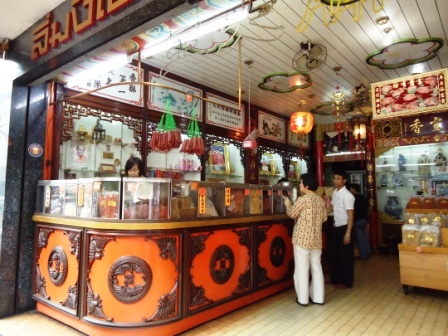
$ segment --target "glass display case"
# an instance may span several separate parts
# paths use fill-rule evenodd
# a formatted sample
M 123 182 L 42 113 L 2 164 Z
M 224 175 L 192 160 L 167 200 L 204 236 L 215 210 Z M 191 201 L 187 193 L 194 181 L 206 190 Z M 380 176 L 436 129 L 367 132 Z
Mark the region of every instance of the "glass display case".
M 172 180 L 171 199 L 171 219 L 193 219 L 197 217 L 198 187 L 198 181 Z
M 377 154 L 375 160 L 376 170 L 377 200 L 378 210 L 384 212 L 390 216 L 400 220 L 404 219 L 403 209 L 408 208 L 428 208 L 427 206 L 431 204 L 437 204 L 437 198 L 441 198 L 448 195 L 448 177 L 447 166 L 448 144 L 442 143 L 437 144 L 430 144 L 406 146 L 392 148 L 388 150 L 381 150 L 381 154 Z
M 272 186 L 262 185 L 260 185 L 262 194 L 262 210 L 264 215 L 268 215 L 272 214 L 272 205 L 273 207 L 272 200 Z
M 262 187 L 261 185 L 257 185 L 251 184 L 250 187 L 250 208 L 249 210 L 251 215 L 256 215 L 263 214 L 263 198 Z
M 276 186 L 272 186 L 272 195 L 273 213 L 276 214 L 283 214 L 286 212 L 286 208 L 283 196 L 286 196 L 290 198 L 291 202 L 293 202 L 292 197 L 292 187 L 290 186 L 274 185 Z
M 100 120 L 98 117 L 88 116 L 73 120 L 73 136 L 69 139 L 62 142 L 60 149 L 60 156 L 59 179 L 66 179 L 100 177 L 119 177 L 124 169 L 125 164 L 128 158 L 132 155 L 140 157 L 140 154 L 135 146 L 134 131 L 121 122 L 116 120 L 108 121 Z
M 220 182 L 198 182 L 197 196 L 198 212 L 198 218 L 215 217 L 225 217 L 225 184 Z
M 171 180 L 162 178 L 123 178 L 123 193 L 122 216 L 123 219 L 148 219 L 152 220 L 163 219 L 168 219 L 170 214 Z
M 225 216 L 235 216 L 250 215 L 250 187 L 248 184 L 230 183 L 225 183 Z
M 113 177 L 107 178 L 93 178 L 79 179 L 77 210 L 77 216 L 81 217 L 102 218 L 119 219 L 120 213 L 121 191 L 121 178 Z
M 39 181 L 38 186 L 37 198 L 36 202 L 37 210 L 49 214 L 69 216 L 76 216 L 77 192 L 78 184 L 78 180 L 59 180 Z

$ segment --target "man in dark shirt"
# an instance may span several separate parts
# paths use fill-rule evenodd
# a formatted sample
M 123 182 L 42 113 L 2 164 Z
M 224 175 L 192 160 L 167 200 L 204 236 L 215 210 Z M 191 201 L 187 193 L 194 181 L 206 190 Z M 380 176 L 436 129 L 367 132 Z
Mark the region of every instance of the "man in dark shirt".
M 349 191 L 353 194 L 355 198 L 354 209 L 354 226 L 356 233 L 356 242 L 358 246 L 360 253 L 360 259 L 364 260 L 368 260 L 369 256 L 371 255 L 371 251 L 367 232 L 369 217 L 369 210 L 370 206 L 368 201 L 366 197 L 360 193 L 360 184 L 354 183 L 350 185 Z

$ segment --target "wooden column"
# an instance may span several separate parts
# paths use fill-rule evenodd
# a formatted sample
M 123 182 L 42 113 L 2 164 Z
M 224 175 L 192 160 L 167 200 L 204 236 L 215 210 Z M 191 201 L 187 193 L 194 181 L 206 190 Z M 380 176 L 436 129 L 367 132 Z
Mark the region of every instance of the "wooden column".
M 315 130 L 315 139 L 314 143 L 315 149 L 315 157 L 316 175 L 320 186 L 324 186 L 325 185 L 324 178 L 324 163 L 323 158 L 324 154 L 323 145 L 323 134 L 321 125 L 317 124 Z

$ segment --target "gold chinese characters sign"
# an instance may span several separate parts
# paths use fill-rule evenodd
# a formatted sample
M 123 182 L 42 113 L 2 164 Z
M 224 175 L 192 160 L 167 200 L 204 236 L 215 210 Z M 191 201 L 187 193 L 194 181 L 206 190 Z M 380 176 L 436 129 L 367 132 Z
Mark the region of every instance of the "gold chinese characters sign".
M 436 111 L 440 111 L 448 109 L 446 90 L 448 86 L 448 69 L 441 70 L 385 81 L 372 84 L 372 98 L 373 118 L 374 120 L 405 116 L 416 115 L 422 113 Z

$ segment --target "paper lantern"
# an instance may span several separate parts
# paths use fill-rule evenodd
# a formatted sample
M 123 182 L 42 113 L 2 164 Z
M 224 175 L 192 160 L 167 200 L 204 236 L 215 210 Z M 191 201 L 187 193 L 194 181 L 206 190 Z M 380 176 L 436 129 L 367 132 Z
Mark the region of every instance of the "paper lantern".
M 302 159 L 303 153 L 302 144 L 304 140 L 305 135 L 311 132 L 314 123 L 314 119 L 313 115 L 309 112 L 296 112 L 291 115 L 290 122 L 290 128 L 292 132 L 298 134 L 300 142 L 300 156 Z
M 299 135 L 304 135 L 310 133 L 313 127 L 314 123 L 314 119 L 313 115 L 309 112 L 296 112 L 291 115 L 290 124 L 291 131 Z

